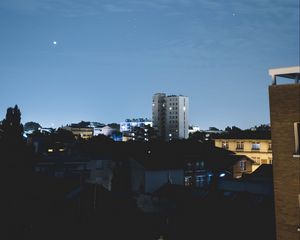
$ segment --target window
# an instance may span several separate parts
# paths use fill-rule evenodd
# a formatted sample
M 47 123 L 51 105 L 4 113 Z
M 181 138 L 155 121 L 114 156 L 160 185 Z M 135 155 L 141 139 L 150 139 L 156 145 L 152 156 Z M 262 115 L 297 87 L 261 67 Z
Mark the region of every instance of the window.
M 252 150 L 256 151 L 260 150 L 260 143 L 258 142 L 252 142 Z
M 246 161 L 245 160 L 241 160 L 240 163 L 240 167 L 241 171 L 246 171 Z
M 300 122 L 296 122 L 295 124 L 294 122 L 294 128 L 295 144 L 295 152 L 294 157 L 300 157 Z
M 226 149 L 230 148 L 229 147 L 228 141 L 222 141 L 222 148 Z
M 272 164 L 272 157 L 268 157 L 269 164 Z
M 270 162 L 266 159 L 261 159 L 261 164 L 268 164 Z
M 268 151 L 272 151 L 272 143 L 270 141 L 268 144 Z
M 244 142 L 237 142 L 237 146 L 236 149 L 239 150 L 243 150 L 244 148 Z

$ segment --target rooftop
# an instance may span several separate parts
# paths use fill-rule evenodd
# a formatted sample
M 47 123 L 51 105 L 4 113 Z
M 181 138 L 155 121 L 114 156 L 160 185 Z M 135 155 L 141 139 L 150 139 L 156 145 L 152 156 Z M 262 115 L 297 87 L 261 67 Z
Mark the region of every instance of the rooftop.
M 294 67 L 277 68 L 273 69 L 269 69 L 269 74 L 272 78 L 272 85 L 276 85 L 277 83 L 276 78 L 279 77 L 285 78 L 294 79 L 296 84 L 299 84 L 300 82 L 300 66 L 292 66 Z

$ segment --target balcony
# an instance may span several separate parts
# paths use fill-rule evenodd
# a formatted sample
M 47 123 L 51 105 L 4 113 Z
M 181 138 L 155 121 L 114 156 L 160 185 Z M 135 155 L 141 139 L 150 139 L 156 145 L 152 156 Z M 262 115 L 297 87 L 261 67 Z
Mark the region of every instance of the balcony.
M 260 148 L 253 148 L 252 146 L 251 151 L 256 152 L 260 152 Z
M 240 147 L 236 147 L 236 151 L 239 152 L 243 152 L 244 150 L 244 148 Z

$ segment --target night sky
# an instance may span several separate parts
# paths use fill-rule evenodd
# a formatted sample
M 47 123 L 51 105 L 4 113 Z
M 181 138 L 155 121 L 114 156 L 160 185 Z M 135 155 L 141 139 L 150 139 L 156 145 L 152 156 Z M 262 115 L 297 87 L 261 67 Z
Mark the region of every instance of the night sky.
M 84 120 L 108 123 L 122 121 L 127 118 L 146 117 L 151 118 L 152 95 L 157 92 L 165 92 L 169 94 L 182 94 L 190 97 L 190 122 L 205 130 L 210 126 L 221 128 L 234 125 L 245 128 L 264 123 L 269 123 L 268 85 L 272 82 L 267 72 L 269 68 L 292 66 L 299 65 L 299 0 L 140 0 L 0 0 L 0 119 L 4 118 L 7 107 L 18 104 L 21 109 L 23 122 L 35 121 L 46 127 L 58 127 L 64 124 Z

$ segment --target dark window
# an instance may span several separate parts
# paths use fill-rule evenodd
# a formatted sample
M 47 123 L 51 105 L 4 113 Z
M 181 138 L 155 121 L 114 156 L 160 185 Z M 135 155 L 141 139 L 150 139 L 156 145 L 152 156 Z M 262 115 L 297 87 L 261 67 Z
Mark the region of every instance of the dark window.
M 239 150 L 243 150 L 244 148 L 244 142 L 237 142 L 237 146 L 236 149 Z
M 241 161 L 240 162 L 240 167 L 241 171 L 246 171 L 246 162 L 247 161 L 243 160 Z
M 272 143 L 269 143 L 268 146 L 268 150 L 271 151 L 272 149 Z

